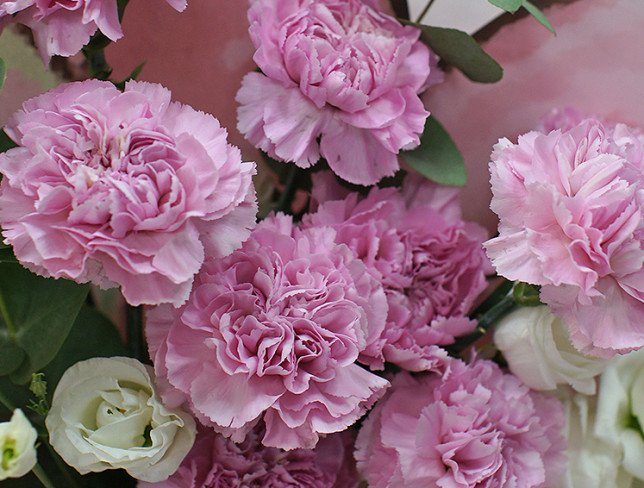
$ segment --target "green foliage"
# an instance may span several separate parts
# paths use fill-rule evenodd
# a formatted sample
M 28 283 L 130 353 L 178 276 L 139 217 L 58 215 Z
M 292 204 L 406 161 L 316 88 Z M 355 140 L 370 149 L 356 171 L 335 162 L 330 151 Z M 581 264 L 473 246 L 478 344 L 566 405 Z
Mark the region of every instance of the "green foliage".
M 540 287 L 521 282 L 516 282 L 514 286 L 512 291 L 513 297 L 517 304 L 524 306 L 536 306 L 541 305 L 539 294 L 540 294 Z
M 0 375 L 11 374 L 13 382 L 26 383 L 31 379 L 31 375 L 45 367 L 53 359 L 64 342 L 85 299 L 89 289 L 88 285 L 79 285 L 70 281 L 49 279 L 36 276 L 17 263 L 11 254 L 10 249 L 0 249 Z
M 500 8 L 510 13 L 514 13 L 521 8 L 522 4 L 523 4 L 523 0 L 488 0 L 491 4 Z
M 552 25 L 543 13 L 533 4 L 527 0 L 488 0 L 491 4 L 496 6 L 511 14 L 515 13 L 522 7 L 540 23 L 555 35 L 556 32 Z
M 543 13 L 533 4 L 526 0 L 523 3 L 523 7 L 540 23 L 550 31 L 554 34 L 556 34 L 555 29 Z
M 453 186 L 465 186 L 467 179 L 464 161 L 457 147 L 449 135 L 436 119 L 431 116 L 426 121 L 425 127 L 420 139 L 420 146 L 413 150 L 401 152 L 401 158 L 411 167 L 427 178 L 439 184 Z
M 3 59 L 1 57 L 0 60 L 0 89 L 2 88 L 6 79 L 6 65 Z
M 441 59 L 441 61 L 458 69 L 472 81 L 483 83 L 495 83 L 503 77 L 503 69 L 492 57 L 483 50 L 473 37 L 462 31 L 455 29 L 414 24 L 410 22 L 403 22 L 421 28 L 421 41 L 428 45 Z
M 96 357 L 130 356 L 113 324 L 103 315 L 94 308 L 87 305 L 83 305 L 68 335 L 57 356 L 44 370 L 49 383 L 56 385 L 66 370 L 77 362 Z
M 134 70 L 124 79 L 120 81 L 114 81 L 113 83 L 119 90 L 123 91 L 125 88 L 125 84 L 129 81 L 137 79 L 144 67 L 146 63 L 144 62 L 134 68 Z
M 17 146 L 12 139 L 8 136 L 4 130 L 0 130 L 0 153 L 5 152 L 8 150 Z

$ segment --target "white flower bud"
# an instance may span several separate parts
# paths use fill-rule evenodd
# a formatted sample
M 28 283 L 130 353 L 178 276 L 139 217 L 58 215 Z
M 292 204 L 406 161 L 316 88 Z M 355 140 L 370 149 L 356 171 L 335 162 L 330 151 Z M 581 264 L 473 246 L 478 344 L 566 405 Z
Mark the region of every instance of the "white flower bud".
M 16 409 L 13 413 L 12 417 L 10 421 L 0 423 L 0 480 L 4 480 L 8 478 L 18 478 L 23 476 L 33 469 L 37 461 L 37 454 L 35 446 L 37 438 L 37 432 L 20 409 Z

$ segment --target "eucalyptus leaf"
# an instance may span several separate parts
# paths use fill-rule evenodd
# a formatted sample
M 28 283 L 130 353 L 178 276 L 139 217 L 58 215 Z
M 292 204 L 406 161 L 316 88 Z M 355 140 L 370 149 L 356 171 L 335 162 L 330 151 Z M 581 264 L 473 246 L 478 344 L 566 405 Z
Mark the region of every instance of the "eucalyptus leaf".
M 3 248 L 0 252 L 0 320 L 0 344 L 8 359 L 0 359 L 0 368 L 3 374 L 10 374 L 13 381 L 19 383 L 29 382 L 32 373 L 41 370 L 55 357 L 64 342 L 85 299 L 89 289 L 89 285 L 79 285 L 70 281 L 49 279 L 34 275 L 19 264 L 8 259 L 9 250 Z
M 421 40 L 431 48 L 433 52 L 440 57 L 442 61 L 458 69 L 472 81 L 483 83 L 495 83 L 503 77 L 503 69 L 492 57 L 483 50 L 473 37 L 462 31 L 455 29 L 421 25 L 416 25 L 422 30 Z
M 0 89 L 2 88 L 6 79 L 6 65 L 3 59 L 1 57 L 0 60 Z
M 468 182 L 463 158 L 456 145 L 441 124 L 434 118 L 430 116 L 426 122 L 425 127 L 420 139 L 420 144 L 415 150 L 401 152 L 400 156 L 411 167 L 427 178 L 439 184 L 453 186 L 463 186 Z
M 490 4 L 498 7 L 509 13 L 514 13 L 519 10 L 523 4 L 523 0 L 488 0 Z
M 557 34 L 554 28 L 550 22 L 546 17 L 535 5 L 528 1 L 524 0 L 523 3 L 523 7 L 545 27 L 554 34 Z

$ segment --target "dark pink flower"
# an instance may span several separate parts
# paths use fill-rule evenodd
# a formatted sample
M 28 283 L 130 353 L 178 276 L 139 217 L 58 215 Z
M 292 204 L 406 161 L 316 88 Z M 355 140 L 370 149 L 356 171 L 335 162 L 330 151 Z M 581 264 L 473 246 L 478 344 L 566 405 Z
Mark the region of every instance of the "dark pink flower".
M 157 84 L 129 82 L 123 94 L 108 82 L 91 80 L 64 85 L 26 102 L 7 124 L 6 131 L 19 146 L 0 155 L 0 171 L 4 176 L 0 188 L 0 222 L 5 242 L 12 245 L 15 255 L 22 264 L 40 275 L 94 283 L 103 287 L 120 285 L 126 300 L 132 304 L 182 303 L 188 298 L 194 276 L 200 269 L 205 255 L 224 256 L 240 245 L 255 224 L 256 205 L 252 179 L 255 163 L 242 163 L 239 150 L 226 142 L 227 133 L 213 117 L 172 101 L 170 91 Z
M 533 132 L 520 136 L 517 145 L 503 138 L 495 147 L 490 165 L 493 196 L 491 207 L 500 217 L 499 236 L 484 244 L 497 272 L 506 278 L 541 285 L 541 297 L 568 325 L 573 342 L 582 352 L 605 356 L 644 347 L 644 234 L 642 173 L 644 166 L 644 132 L 621 124 L 606 125 L 595 119 L 587 119 L 567 130 L 556 130 L 547 134 Z
M 194 446 L 175 474 L 168 479 L 158 483 L 139 482 L 138 488 L 351 488 L 357 486 L 357 476 L 350 478 L 342 477 L 348 459 L 352 458 L 351 444 L 346 446 L 343 434 L 332 435 L 321 440 L 315 450 L 299 449 L 288 451 L 263 446 L 260 441 L 263 433 L 260 428 L 253 429 L 241 443 L 237 444 L 210 429 L 201 426 Z
M 276 159 L 292 162 L 305 169 L 324 157 L 334 172 L 347 181 L 368 186 L 399 169 L 397 155 L 401 149 L 417 147 L 428 114 L 417 94 L 442 79 L 435 56 L 419 40 L 420 30 L 410 26 L 403 26 L 394 18 L 379 12 L 376 0 L 252 0 L 248 14 L 251 38 L 256 48 L 254 59 L 263 73 L 250 73 L 244 79 L 236 100 L 241 104 L 238 113 L 238 128 L 250 142 Z
M 341 200 L 332 200 L 321 203 L 316 212 L 305 217 L 303 226 L 310 228 L 332 227 L 336 232 L 336 242 L 346 244 L 366 266 L 370 273 L 383 283 L 388 301 L 387 323 L 379 341 L 375 342 L 362 353 L 363 361 L 377 368 L 381 368 L 385 360 L 412 371 L 434 369 L 447 354 L 437 346 L 452 344 L 456 337 L 469 333 L 477 324 L 466 316 L 475 300 L 487 286 L 485 276 L 491 269 L 482 247 L 487 232 L 476 224 L 464 222 L 461 218 L 457 190 L 434 185 L 420 178 L 407 176 L 402 190 L 373 188 L 365 199 L 353 192 Z M 315 177 L 314 196 L 338 194 L 323 173 Z
M 358 436 L 355 454 L 359 470 L 373 488 L 439 487 L 444 488 L 543 488 L 555 486 L 565 467 L 565 439 L 563 433 L 564 419 L 562 405 L 556 399 L 531 391 L 515 377 L 504 373 L 492 361 L 478 360 L 469 365 L 453 358 L 443 376 L 433 374 L 414 378 L 403 372 L 394 380 L 391 392 L 370 413 Z
M 166 380 L 165 400 L 170 404 L 181 403 L 187 397 L 195 414 L 206 424 L 238 441 L 263 417 L 266 427 L 263 445 L 287 449 L 315 447 L 319 435 L 342 431 L 355 422 L 384 392 L 388 382 L 355 364 L 360 353 L 381 334 L 386 314 L 386 300 L 382 288 L 345 245 L 334 244 L 335 232 L 329 228 L 298 230 L 288 217 L 282 215 L 263 221 L 239 250 L 227 258 L 208 261 L 198 277 L 187 305 L 178 310 L 162 306 L 150 312 L 146 326 L 150 351 L 158 376 Z

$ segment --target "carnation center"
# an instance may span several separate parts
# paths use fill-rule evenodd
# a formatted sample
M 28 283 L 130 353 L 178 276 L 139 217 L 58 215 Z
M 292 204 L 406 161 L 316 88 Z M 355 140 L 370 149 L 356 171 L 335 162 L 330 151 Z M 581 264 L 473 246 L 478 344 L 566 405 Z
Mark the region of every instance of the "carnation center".
M 314 2 L 305 15 L 294 15 L 286 21 L 284 28 L 286 39 L 283 45 L 285 66 L 290 76 L 317 105 L 322 99 L 329 104 L 349 112 L 361 111 L 376 88 L 382 88 L 386 81 L 386 68 L 390 69 L 397 49 L 403 40 L 395 37 L 393 33 L 382 25 L 383 20 L 377 12 L 359 2 L 351 1 L 349 5 L 326 5 L 322 2 Z M 307 63 L 301 63 L 303 54 L 309 59 Z
M 139 126 L 129 127 L 122 123 L 117 128 L 103 129 L 97 121 L 86 120 L 75 131 L 76 137 L 71 140 L 67 152 L 61 151 L 57 154 L 62 173 L 73 190 L 69 223 L 76 225 L 109 226 L 106 230 L 116 237 L 122 237 L 132 231 L 177 227 L 184 221 L 185 192 L 175 172 L 184 164 L 184 159 L 177 150 L 173 139 L 155 127 L 146 127 L 145 121 L 139 122 Z

